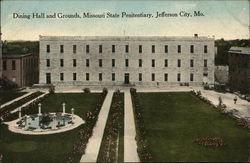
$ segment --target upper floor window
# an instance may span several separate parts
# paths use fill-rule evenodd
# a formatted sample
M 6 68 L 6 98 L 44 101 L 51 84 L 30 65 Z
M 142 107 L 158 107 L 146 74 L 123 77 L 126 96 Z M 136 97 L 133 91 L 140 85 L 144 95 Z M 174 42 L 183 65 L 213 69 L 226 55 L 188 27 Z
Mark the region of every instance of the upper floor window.
M 46 52 L 49 53 L 50 53 L 50 45 L 47 45 L 46 48 Z
M 168 67 L 168 59 L 165 59 L 165 61 L 164 66 L 167 67 Z
M 99 81 L 102 81 L 102 73 L 99 73 Z
M 50 59 L 47 59 L 46 62 L 46 66 L 49 67 L 50 67 Z
M 86 59 L 86 67 L 89 67 L 90 66 L 89 59 Z
M 194 81 L 194 74 L 192 72 L 190 75 L 190 81 Z
M 77 62 L 76 59 L 73 59 L 73 67 L 76 67 L 77 66 Z
M 165 53 L 168 53 L 168 45 L 165 45 Z
M 127 59 L 125 59 L 125 66 L 128 67 L 129 67 L 129 60 Z
M 190 67 L 194 67 L 194 60 L 192 58 L 190 61 Z
M 190 45 L 190 53 L 194 53 L 194 45 Z
M 86 73 L 86 81 L 89 81 L 90 76 L 89 73 Z
M 64 73 L 60 73 L 60 81 L 63 81 L 64 79 Z
M 89 53 L 90 51 L 90 46 L 88 45 L 86 45 L 86 53 Z
M 139 67 L 142 67 L 142 59 L 139 59 Z
M 112 45 L 112 53 L 115 53 L 115 45 Z
M 12 70 L 16 70 L 16 61 L 14 60 L 12 60 Z
M 64 45 L 60 45 L 60 53 L 64 53 Z
M 152 59 L 152 67 L 155 67 L 155 61 L 156 60 Z
M 181 81 L 181 74 L 179 72 L 177 75 L 177 81 Z
M 204 45 L 204 53 L 207 53 L 207 45 Z
M 182 60 L 178 59 L 178 64 L 177 62 L 178 65 L 176 66 L 181 67 L 181 61 Z
M 112 73 L 112 81 L 115 81 L 115 73 Z
M 62 59 L 60 59 L 60 66 L 63 67 L 64 65 L 64 60 Z
M 102 53 L 102 45 L 99 45 L 99 53 Z
M 155 81 L 155 74 L 153 72 L 151 75 L 151 80 L 154 81 Z
M 125 52 L 128 53 L 129 51 L 129 45 L 125 45 Z
M 164 81 L 168 81 L 168 73 L 165 73 L 164 76 Z
M 155 45 L 152 45 L 152 53 L 155 53 Z
M 76 49 L 77 49 L 76 45 L 73 45 L 73 53 L 76 53 Z
M 99 67 L 102 67 L 102 59 L 99 59 Z
M 142 81 L 142 73 L 139 73 L 139 81 Z
M 142 45 L 139 45 L 139 53 L 142 53 Z
M 207 60 L 205 58 L 204 63 L 204 67 L 207 67 Z
M 115 59 L 112 59 L 112 67 L 115 67 Z
M 180 53 L 181 53 L 181 45 L 178 45 L 178 49 L 177 52 Z
M 76 81 L 77 79 L 77 74 L 75 73 L 73 73 L 73 80 Z

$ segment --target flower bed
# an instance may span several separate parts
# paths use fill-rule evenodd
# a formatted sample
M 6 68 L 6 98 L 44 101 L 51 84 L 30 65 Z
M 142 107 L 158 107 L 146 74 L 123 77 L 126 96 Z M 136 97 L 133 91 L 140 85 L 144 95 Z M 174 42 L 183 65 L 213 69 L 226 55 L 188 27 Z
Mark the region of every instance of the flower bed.
M 136 135 L 137 147 L 137 151 L 141 162 L 153 162 L 153 159 L 152 154 L 150 151 L 148 143 L 146 139 L 146 134 L 147 132 L 144 126 L 143 117 L 143 115 L 141 111 L 142 109 L 139 103 L 137 95 L 136 90 L 135 88 L 131 88 L 130 91 L 132 98 L 133 107 L 135 116 Z
M 114 94 L 112 101 L 111 107 L 109 113 L 108 118 L 103 137 L 101 147 L 99 153 L 97 162 L 115 162 L 118 160 L 118 162 L 123 162 L 123 157 L 116 156 L 117 152 L 117 151 L 123 156 L 123 144 L 124 143 L 119 140 L 123 140 L 124 130 L 124 104 L 123 100 L 124 96 L 119 92 L 121 91 L 116 91 Z M 122 159 L 120 161 L 119 158 L 120 158 Z M 118 147 L 122 147 L 122 149 L 120 148 Z M 119 151 L 122 150 L 122 152 Z
M 223 139 L 219 137 L 203 137 L 201 138 L 197 138 L 195 139 L 195 143 L 197 143 L 199 145 L 207 147 L 214 146 L 212 147 L 217 147 L 224 146 L 225 144 L 224 139 Z
M 98 116 L 103 103 L 105 98 L 107 94 L 107 92 L 103 92 L 99 99 L 98 98 L 98 103 L 97 103 L 94 111 L 92 112 L 88 112 L 87 115 L 87 119 L 85 120 L 85 124 L 80 127 L 79 131 L 79 135 L 77 141 L 75 141 L 73 148 L 73 152 L 69 154 L 69 155 L 66 161 L 67 163 L 78 162 L 80 161 L 78 160 L 85 152 L 86 147 L 89 139 L 92 135 L 93 133 L 93 129 L 95 126 L 98 119 Z M 78 157 L 74 157 L 77 155 L 78 155 Z
M 23 98 L 19 100 L 14 102 L 11 104 L 0 109 L 0 118 L 1 116 L 4 120 L 8 118 L 9 115 L 10 117 L 11 113 L 9 113 L 13 110 L 35 98 L 41 95 L 42 94 L 44 93 L 37 91 L 39 92 L 35 92 L 31 94 L 30 95 Z

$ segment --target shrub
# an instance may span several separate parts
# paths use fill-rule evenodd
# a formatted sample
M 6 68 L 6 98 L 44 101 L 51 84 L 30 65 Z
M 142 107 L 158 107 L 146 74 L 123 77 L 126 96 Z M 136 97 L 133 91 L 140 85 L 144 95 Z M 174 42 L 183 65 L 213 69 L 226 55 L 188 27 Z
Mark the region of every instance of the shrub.
M 107 88 L 103 88 L 103 93 L 106 94 L 108 93 L 108 89 Z
M 55 92 L 55 87 L 53 86 L 52 85 L 49 89 L 49 94 L 54 94 Z
M 84 88 L 83 91 L 85 93 L 91 93 L 90 88 Z
M 136 93 L 137 92 L 136 88 L 130 88 L 130 92 L 132 93 Z

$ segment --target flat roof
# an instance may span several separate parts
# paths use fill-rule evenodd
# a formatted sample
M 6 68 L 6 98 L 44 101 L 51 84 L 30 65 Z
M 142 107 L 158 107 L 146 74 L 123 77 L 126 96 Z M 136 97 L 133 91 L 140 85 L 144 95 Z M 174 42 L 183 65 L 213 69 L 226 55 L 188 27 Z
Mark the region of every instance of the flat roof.
M 71 40 L 80 41 L 103 41 L 101 40 L 108 41 L 154 41 L 158 40 L 167 41 L 173 41 L 177 40 L 188 41 L 203 41 L 201 40 L 208 41 L 214 41 L 214 38 L 203 37 L 197 36 L 198 37 L 192 36 L 179 36 L 181 37 L 175 36 L 41 36 L 40 34 L 39 39 L 41 41 L 73 41 Z
M 250 55 L 250 47 L 231 47 L 228 52 L 230 53 L 239 54 L 243 54 Z

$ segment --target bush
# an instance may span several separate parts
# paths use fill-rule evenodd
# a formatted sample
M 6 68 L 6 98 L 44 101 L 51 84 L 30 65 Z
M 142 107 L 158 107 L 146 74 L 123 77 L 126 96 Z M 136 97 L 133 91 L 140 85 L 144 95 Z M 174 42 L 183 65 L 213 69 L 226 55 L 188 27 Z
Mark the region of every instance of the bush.
M 91 93 L 90 89 L 88 88 L 84 88 L 83 91 L 85 93 Z
M 130 92 L 132 93 L 136 93 L 137 92 L 136 88 L 130 88 Z
M 103 88 L 103 93 L 106 94 L 108 93 L 108 89 L 107 88 Z
M 49 94 L 54 94 L 55 92 L 55 87 L 53 86 L 52 85 L 49 89 Z

